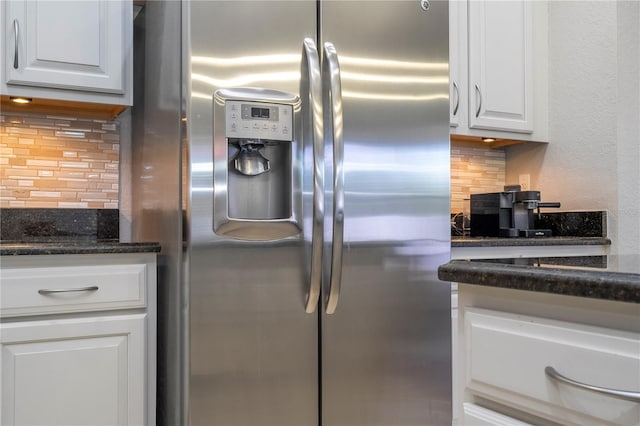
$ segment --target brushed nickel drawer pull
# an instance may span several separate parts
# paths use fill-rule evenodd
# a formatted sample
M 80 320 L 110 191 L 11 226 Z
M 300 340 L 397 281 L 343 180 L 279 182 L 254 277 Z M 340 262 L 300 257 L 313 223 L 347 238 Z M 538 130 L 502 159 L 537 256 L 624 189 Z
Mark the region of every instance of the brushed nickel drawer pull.
M 100 288 L 97 286 L 90 286 L 86 287 L 77 288 L 63 289 L 42 289 L 38 290 L 38 293 L 42 295 L 54 294 L 59 293 L 80 292 L 95 291 L 96 291 Z
M 582 389 L 588 390 L 610 396 L 611 397 L 630 401 L 640 403 L 640 392 L 611 389 L 587 384 L 576 381 L 566 377 L 557 372 L 553 367 L 547 366 L 545 369 L 545 374 L 553 380 Z

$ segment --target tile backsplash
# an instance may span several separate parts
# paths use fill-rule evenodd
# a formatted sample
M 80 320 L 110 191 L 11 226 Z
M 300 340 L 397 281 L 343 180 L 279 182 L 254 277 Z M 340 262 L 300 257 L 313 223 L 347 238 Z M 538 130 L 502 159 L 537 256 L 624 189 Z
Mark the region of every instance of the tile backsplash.
M 120 130 L 118 121 L 99 120 L 47 115 L 8 113 L 0 112 L 0 208 L 65 208 L 118 209 Z M 463 200 L 473 193 L 501 191 L 505 185 L 506 163 L 505 149 L 453 144 L 451 148 L 451 212 L 455 213 L 463 211 Z
M 0 208 L 67 208 L 118 209 L 120 129 L 117 121 L 85 119 L 50 115 L 0 113 Z
M 493 148 L 452 144 L 451 149 L 451 213 L 458 213 L 463 211 L 463 200 L 473 193 L 495 192 L 502 191 L 505 185 L 506 165 L 506 153 L 504 148 Z

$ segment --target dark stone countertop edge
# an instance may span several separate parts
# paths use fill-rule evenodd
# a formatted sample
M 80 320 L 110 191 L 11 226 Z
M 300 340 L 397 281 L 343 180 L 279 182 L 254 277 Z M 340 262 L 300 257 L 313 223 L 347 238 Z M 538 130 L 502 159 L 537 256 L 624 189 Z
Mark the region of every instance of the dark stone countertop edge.
M 0 256 L 33 255 L 83 254 L 104 254 L 127 253 L 156 253 L 160 252 L 161 248 L 160 244 L 155 242 L 130 243 L 108 242 L 75 242 L 57 243 L 50 242 L 46 243 L 0 243 Z
M 438 268 L 438 276 L 440 280 L 502 288 L 539 292 L 633 303 L 640 303 L 640 274 L 545 267 L 535 267 L 516 265 L 463 261 L 465 260 L 454 260 Z
M 452 247 L 494 247 L 517 246 L 556 246 L 579 245 L 611 245 L 611 240 L 605 237 L 560 237 L 538 238 L 509 238 L 487 237 L 452 237 L 451 244 Z

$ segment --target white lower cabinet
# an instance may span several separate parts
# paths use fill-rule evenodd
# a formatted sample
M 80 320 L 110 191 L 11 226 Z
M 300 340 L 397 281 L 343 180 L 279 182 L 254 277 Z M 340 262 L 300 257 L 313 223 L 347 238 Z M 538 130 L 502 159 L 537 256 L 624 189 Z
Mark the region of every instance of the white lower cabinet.
M 144 346 L 145 314 L 132 315 L 121 315 L 104 318 L 94 317 L 73 319 L 18 322 L 2 326 L 2 425 L 144 425 L 144 377 L 145 355 Z
M 155 254 L 108 255 L 36 256 L 3 257 L 1 295 L 3 300 L 0 330 L 0 358 L 1 402 L 0 417 L 2 425 L 63 425 L 68 426 L 111 425 L 155 425 L 155 329 Z
M 607 301 L 459 284 L 459 293 L 457 373 L 456 391 L 458 395 L 457 411 L 463 425 L 513 424 L 612 425 L 640 425 L 640 400 L 621 399 L 609 394 L 607 390 L 626 390 L 640 395 L 640 304 Z M 602 388 L 603 392 L 585 389 L 551 377 L 549 367 L 565 377 L 584 384 Z M 514 423 L 500 418 L 514 418 Z

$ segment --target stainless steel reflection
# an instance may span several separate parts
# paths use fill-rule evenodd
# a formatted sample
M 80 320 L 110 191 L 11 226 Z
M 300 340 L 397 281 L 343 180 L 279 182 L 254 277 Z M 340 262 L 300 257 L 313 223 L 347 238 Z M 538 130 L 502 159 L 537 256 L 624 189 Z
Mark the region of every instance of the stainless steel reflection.
M 160 281 L 159 425 L 435 425 L 451 423 L 450 328 L 450 286 L 437 280 L 436 269 L 449 259 L 449 155 L 448 4 L 444 1 L 395 0 L 374 2 L 309 0 L 297 1 L 149 1 L 137 19 L 140 67 L 134 115 L 135 239 L 161 241 Z M 274 154 L 273 144 L 247 141 L 246 163 L 240 163 L 235 189 L 229 177 L 242 144 L 225 136 L 223 103 L 233 98 L 262 101 L 246 94 L 259 89 L 287 95 L 277 101 L 291 104 L 295 112 L 294 137 L 280 154 Z M 277 195 L 256 187 L 275 173 L 290 173 L 291 184 L 277 185 Z M 240 210 L 229 204 L 230 190 L 256 195 Z M 291 152 L 289 172 L 275 170 L 288 159 Z

